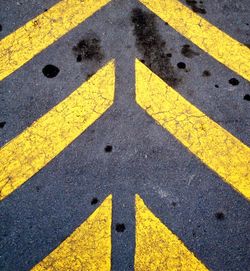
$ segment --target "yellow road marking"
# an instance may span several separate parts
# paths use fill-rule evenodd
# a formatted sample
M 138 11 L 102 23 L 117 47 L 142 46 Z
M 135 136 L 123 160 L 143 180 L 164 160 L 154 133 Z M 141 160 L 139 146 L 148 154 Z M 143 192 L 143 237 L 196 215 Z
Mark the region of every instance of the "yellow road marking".
M 153 12 L 157 14 L 160 18 L 168 23 L 173 28 L 213 57 L 226 66 L 246 79 L 250 81 L 250 50 L 245 46 L 220 30 L 182 4 L 177 0 L 138 0 Z
M 31 271 L 46 271 L 50 270 L 57 271 L 67 271 L 65 270 L 77 271 L 81 270 L 88 271 L 98 270 L 99 271 L 110 271 L 111 267 L 111 236 L 112 196 L 110 195 L 94 213 L 61 244 L 56 249 L 37 265 Z
M 41 169 L 62 151 L 85 130 L 93 123 L 112 105 L 114 98 L 115 79 L 114 62 L 112 61 L 101 69 L 91 78 L 83 84 L 69 96 L 28 128 L 23 132 L 0 149 L 0 201 L 6 197 Z
M 0 80 L 1 80 L 8 76 L 46 48 L 85 20 L 98 10 L 111 1 L 109 0 L 62 0 L 51 8 L 46 12 L 38 16 L 24 25 L 14 32 L 0 41 Z
M 141 198 L 136 194 L 136 241 L 135 264 L 135 271 L 174 271 L 196 271 L 194 270 L 204 271 L 208 270 L 182 242 L 178 237 L 167 228 L 146 206 Z
M 178 139 L 178 140 L 209 167 L 218 174 L 228 183 L 241 193 L 248 199 L 250 199 L 250 148 L 244 144 L 208 117 L 185 99 L 138 60 L 136 60 L 136 100 L 139 105 L 162 126 Z

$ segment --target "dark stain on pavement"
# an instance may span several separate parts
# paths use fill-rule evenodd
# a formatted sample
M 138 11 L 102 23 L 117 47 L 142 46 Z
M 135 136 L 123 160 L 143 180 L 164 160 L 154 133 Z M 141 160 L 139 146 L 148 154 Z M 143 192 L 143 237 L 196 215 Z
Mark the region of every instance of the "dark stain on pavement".
M 0 128 L 4 128 L 4 127 L 6 123 L 7 122 L 0 122 Z
M 98 203 L 99 201 L 95 196 L 91 201 L 91 205 L 94 205 Z
M 121 224 L 117 223 L 119 224 L 116 224 L 116 231 L 119 232 L 124 232 L 125 230 L 126 229 L 124 224 L 123 223 Z
M 235 78 L 231 78 L 229 81 L 230 84 L 234 86 L 240 85 L 239 84 L 239 80 Z
M 107 145 L 104 150 L 106 150 L 104 151 L 108 153 L 112 152 L 113 147 L 111 145 Z
M 76 57 L 76 61 L 78 62 L 87 61 L 95 61 L 99 62 L 103 59 L 104 55 L 100 43 L 101 43 L 99 38 L 91 36 L 92 37 L 87 37 L 78 42 L 79 43 L 75 46 L 72 49 Z
M 250 95 L 248 94 L 247 93 L 244 97 L 244 100 L 249 101 L 250 101 Z
M 136 39 L 136 46 L 139 52 L 142 54 L 143 58 L 142 62 L 144 63 L 157 74 L 165 81 L 171 86 L 176 86 L 180 80 L 177 76 L 175 70 L 170 61 L 171 55 L 166 45 L 166 43 L 161 36 L 157 28 L 155 19 L 155 15 L 144 11 L 138 8 L 133 8 L 131 16 L 131 21 L 134 27 L 134 35 Z
M 191 7 L 191 8 L 194 12 L 202 14 L 206 14 L 206 11 L 203 5 L 203 2 L 201 1 L 197 2 L 199 1 L 193 0 L 186 0 L 187 5 Z
M 225 214 L 222 212 L 216 212 L 215 215 L 216 219 L 219 220 L 224 220 L 225 218 Z
M 211 76 L 211 72 L 207 70 L 204 70 L 202 75 L 203 77 L 207 77 Z
M 177 67 L 180 69 L 185 69 L 186 68 L 186 64 L 183 62 L 179 62 L 178 64 L 177 62 Z
M 57 76 L 60 71 L 61 70 L 57 67 L 53 65 L 49 64 L 45 66 L 42 70 L 43 73 L 45 77 L 49 78 L 53 78 Z
M 181 51 L 182 55 L 183 55 L 188 58 L 193 58 L 195 56 L 201 55 L 197 52 L 196 52 L 192 49 L 190 45 L 186 44 L 184 46 L 183 44 Z

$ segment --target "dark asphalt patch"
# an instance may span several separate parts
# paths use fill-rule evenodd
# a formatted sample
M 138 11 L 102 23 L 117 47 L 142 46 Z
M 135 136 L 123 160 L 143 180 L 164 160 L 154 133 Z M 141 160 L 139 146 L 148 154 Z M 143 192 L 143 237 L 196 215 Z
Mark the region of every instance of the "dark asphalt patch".
M 235 78 L 231 78 L 229 81 L 230 84 L 234 86 L 240 85 L 239 84 L 239 80 Z
M 100 201 L 96 198 L 93 198 L 91 202 L 91 205 L 94 205 L 98 203 Z
M 186 44 L 184 46 L 183 44 L 181 51 L 182 55 L 183 55 L 188 58 L 194 58 L 192 57 L 197 56 L 201 55 L 199 53 L 194 51 L 191 47 L 190 45 Z
M 108 153 L 112 152 L 113 148 L 111 145 L 107 145 L 104 150 L 106 150 L 104 151 Z
M 215 213 L 215 216 L 217 220 L 224 220 L 225 218 L 225 214 L 222 212 L 219 212 Z
M 206 11 L 203 4 L 203 1 L 190 0 L 186 0 L 187 5 L 191 7 L 194 12 L 202 14 L 206 14 Z
M 124 224 L 123 223 L 121 224 L 117 223 L 119 224 L 116 224 L 116 231 L 119 232 L 124 232 L 126 228 Z
M 49 64 L 45 66 L 42 70 L 43 73 L 45 77 L 49 78 L 53 78 L 57 76 L 60 71 L 61 70 L 57 67 L 53 65 Z
M 72 49 L 76 57 L 76 61 L 78 62 L 87 61 L 91 61 L 93 60 L 99 62 L 104 58 L 104 54 L 102 51 L 101 45 L 100 44 L 101 42 L 99 38 L 95 36 L 90 36 L 92 37 L 87 37 L 83 39 L 75 46 Z
M 250 101 L 250 95 L 248 94 L 247 93 L 244 97 L 244 100 L 249 101 Z
M 203 75 L 203 77 L 207 77 L 211 76 L 211 72 L 207 70 L 203 71 L 202 77 Z
M 183 62 L 179 62 L 178 64 L 177 62 L 177 67 L 180 69 L 185 69 L 186 68 L 186 64 Z
M 0 128 L 4 128 L 4 127 L 6 123 L 7 122 L 0 122 Z
M 155 15 L 144 11 L 138 8 L 133 8 L 131 16 L 131 21 L 134 27 L 134 31 L 133 32 L 136 39 L 136 46 L 138 50 L 143 56 L 142 62 L 146 64 L 150 68 L 171 86 L 176 86 L 181 80 L 178 76 L 170 60 L 170 53 L 165 41 L 161 36 L 156 24 Z

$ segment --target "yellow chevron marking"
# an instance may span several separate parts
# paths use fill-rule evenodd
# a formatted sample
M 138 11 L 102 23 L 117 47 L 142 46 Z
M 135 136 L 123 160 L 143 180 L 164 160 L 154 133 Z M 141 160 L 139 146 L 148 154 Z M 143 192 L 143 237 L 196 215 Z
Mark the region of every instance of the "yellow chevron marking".
M 0 200 L 2 200 L 25 182 L 46 165 L 92 124 L 113 104 L 115 85 L 115 73 L 114 62 L 111 61 L 86 82 L 83 84 L 68 97 L 35 122 L 27 129 L 0 149 Z
M 174 136 L 187 148 L 204 163 L 224 179 L 229 184 L 248 199 L 250 199 L 250 148 L 224 129 L 185 99 L 138 60 L 136 60 L 136 100 L 139 105 L 162 126 Z
M 146 206 L 141 198 L 136 194 L 136 242 L 135 265 L 135 271 L 185 271 L 196 271 L 194 270 L 204 271 L 208 270 L 183 243 L 180 239 L 165 226 Z
M 38 16 L 21 27 L 0 41 L 0 81 L 12 73 L 60 38 L 85 20 L 98 10 L 111 1 L 109 0 L 63 0 L 49 9 L 48 11 Z
M 142 3 L 149 9 L 156 14 L 163 20 L 167 22 L 173 28 L 213 57 L 226 66 L 246 79 L 250 81 L 250 50 L 245 46 L 228 35 L 182 4 L 177 0 L 138 0 Z
M 62 243 L 42 261 L 31 270 L 34 271 L 46 271 L 50 270 L 57 271 L 63 271 L 67 270 L 76 271 L 82 270 L 87 271 L 91 271 L 95 270 L 102 271 L 110 271 L 111 267 L 111 236 L 112 196 L 107 197 L 99 208 L 78 228 Z

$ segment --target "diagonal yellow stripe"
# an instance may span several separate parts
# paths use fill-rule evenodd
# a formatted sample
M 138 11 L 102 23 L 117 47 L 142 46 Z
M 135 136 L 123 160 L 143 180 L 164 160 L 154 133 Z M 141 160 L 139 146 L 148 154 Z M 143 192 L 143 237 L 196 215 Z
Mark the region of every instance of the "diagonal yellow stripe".
M 250 81 L 250 50 L 245 46 L 214 26 L 182 4 L 177 0 L 138 0 L 141 2 L 148 8 L 177 31 L 202 49 L 223 64 L 246 79 Z
M 114 62 L 112 61 L 100 70 L 91 78 L 69 96 L 50 111 L 34 123 L 18 136 L 5 145 L 0 151 L 0 200 L 2 200 L 16 189 L 41 169 L 55 157 L 93 123 L 112 105 L 114 98 L 115 79 Z
M 2 40 L 0 42 L 0 80 L 5 78 L 30 60 L 39 53 L 85 20 L 98 10 L 111 1 L 109 0 L 62 0 L 51 8 L 46 12 L 36 17 Z
M 135 271 L 196 271 L 206 271 L 208 270 L 183 243 L 180 239 L 165 226 L 147 207 L 141 198 L 136 194 L 136 241 L 135 264 Z
M 112 195 L 106 198 L 100 207 L 79 227 L 61 244 L 43 260 L 32 269 L 32 271 L 46 271 L 50 270 L 57 271 L 68 271 L 66 270 L 77 271 L 81 270 L 88 271 L 110 271 L 111 267 L 111 237 Z
M 178 139 L 182 144 L 233 187 L 248 199 L 250 199 L 250 148 L 244 144 L 231 134 L 217 124 L 185 99 L 138 60 L 136 60 L 136 100 L 139 105 L 162 126 Z

